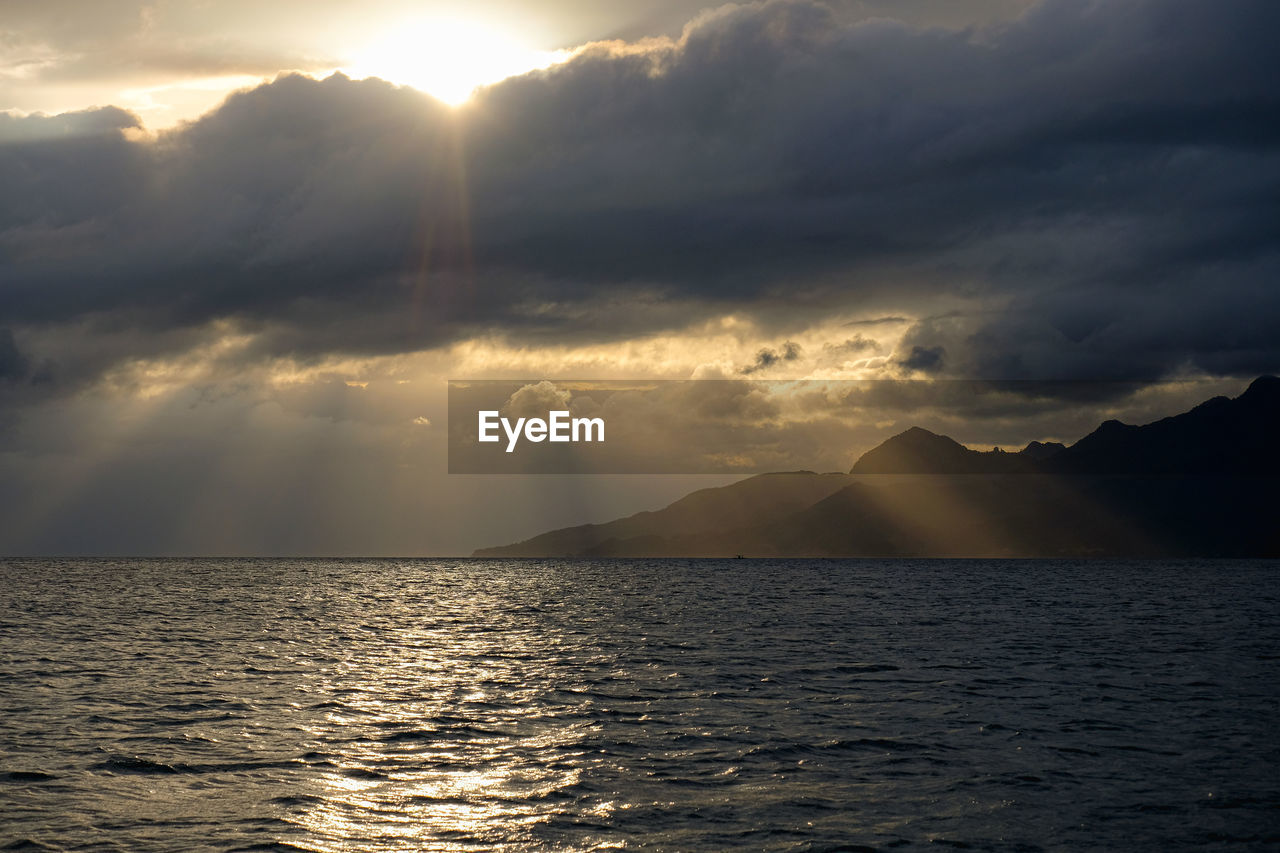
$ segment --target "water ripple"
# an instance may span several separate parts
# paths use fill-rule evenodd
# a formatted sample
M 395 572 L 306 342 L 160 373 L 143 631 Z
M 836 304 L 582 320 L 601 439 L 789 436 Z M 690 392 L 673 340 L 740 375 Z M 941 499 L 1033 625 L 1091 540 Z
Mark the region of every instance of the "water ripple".
M 1051 563 L 812 561 L 121 561 L 0 561 L 0 850 L 196 850 L 759 850 L 1253 850 L 1280 844 L 1280 611 L 1274 565 L 1263 563 Z

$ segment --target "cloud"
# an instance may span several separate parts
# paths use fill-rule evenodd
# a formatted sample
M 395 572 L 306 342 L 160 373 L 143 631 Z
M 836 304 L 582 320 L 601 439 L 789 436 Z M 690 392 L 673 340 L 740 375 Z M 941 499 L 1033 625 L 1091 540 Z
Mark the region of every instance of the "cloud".
M 0 144 L 40 142 L 49 143 L 58 140 L 69 140 L 89 137 L 99 144 L 108 143 L 117 138 L 117 132 L 128 129 L 140 128 L 141 124 L 136 116 L 125 110 L 115 107 L 104 107 L 49 116 L 43 115 L 19 116 L 0 112 Z
M 49 363 L 65 389 L 131 359 L 198 347 L 229 326 L 253 339 L 237 356 L 247 360 L 411 352 L 493 332 L 532 342 L 591 343 L 675 330 L 726 312 L 798 328 L 841 311 L 882 321 L 932 315 L 943 298 L 959 313 L 932 337 L 910 330 L 901 366 L 958 375 L 1051 376 L 1259 371 L 1277 363 L 1277 190 L 1280 186 L 1280 105 L 1271 86 L 1280 62 L 1265 35 L 1280 25 L 1280 8 L 1265 0 L 1152 0 L 1099 4 L 1044 0 L 1016 20 L 962 31 L 847 18 L 816 2 L 774 0 L 704 13 L 678 37 L 629 46 L 599 44 L 563 66 L 503 82 L 457 113 L 416 92 L 376 81 L 290 76 L 232 97 L 198 122 L 146 139 L 121 109 L 0 120 L 0 238 L 0 320 L 29 343 L 27 358 Z M 766 347 L 750 371 L 788 358 Z
M 861 334 L 857 334 L 839 343 L 828 343 L 824 345 L 824 352 L 829 356 L 839 357 L 879 351 L 881 345 L 876 341 Z
M 0 381 L 10 381 L 22 379 L 27 375 L 28 369 L 27 361 L 18 348 L 11 330 L 6 328 L 0 328 Z
M 540 366 L 517 376 L 681 376 L 681 359 L 724 377 L 742 365 L 889 376 L 1109 379 L 1274 373 L 1280 358 L 1277 221 L 1280 217 L 1280 60 L 1270 43 L 1280 12 L 1270 0 L 1042 0 L 1021 18 L 948 30 L 916 0 L 833 4 L 778 0 L 715 10 L 657 40 L 597 44 L 563 66 L 497 84 L 458 112 L 384 81 L 287 76 L 235 95 L 198 121 L 156 134 L 119 106 L 53 116 L 0 115 L 0 509 L 11 516 L 0 551 L 420 553 L 457 550 L 664 504 L 694 483 L 504 482 L 458 479 L 441 488 L 444 431 L 443 383 L 453 356 L 496 377 L 511 363 Z M 879 383 L 846 395 L 819 388 L 784 403 L 739 379 L 657 400 L 614 398 L 609 419 L 652 426 L 656 443 L 681 434 L 767 468 L 846 468 L 856 452 L 913 423 L 982 444 L 1077 438 L 1107 416 L 1143 423 L 1206 398 L 1202 387 L 1012 383 L 981 394 L 942 382 Z M 0 78 L 38 83 L 90 74 L 192 74 L 294 63 L 210 38 L 138 41 L 139 4 L 23 3 L 5 21 L 32 36 L 0 59 Z M 911 13 L 913 24 L 874 15 Z M 575 391 L 575 411 L 593 402 Z
M 940 370 L 943 364 L 945 350 L 941 347 L 924 347 L 916 345 L 911 347 L 910 352 L 897 362 L 900 366 L 908 370 L 928 373 Z
M 233 0 L 212 7 L 197 0 L 181 0 L 160 4 L 137 0 L 34 0 L 6 0 L 4 21 L 0 23 L 0 77 L 8 70 L 38 92 L 43 84 L 83 85 L 110 79 L 135 79 L 157 72 L 220 73 L 234 71 L 274 74 L 282 69 L 320 67 L 309 63 L 305 54 L 267 48 L 267 44 L 310 44 L 309 22 L 315 19 L 320 3 L 307 4 L 305 10 L 294 8 L 292 21 L 288 21 L 283 2 L 268 10 Z M 291 23 L 292 40 L 268 37 L 274 29 L 282 37 Z M 256 30 L 244 24 L 253 20 Z
M 911 322 L 909 318 L 902 316 L 882 316 L 884 317 L 865 318 L 857 319 L 846 322 L 845 325 L 850 326 L 867 326 L 908 323 Z
M 500 408 L 502 416 L 514 419 L 521 418 L 546 417 L 548 412 L 555 410 L 570 410 L 572 395 L 569 390 L 557 387 L 554 383 L 544 380 L 537 383 L 523 386 L 515 391 Z
M 739 373 L 746 375 L 766 370 L 782 363 L 796 361 L 801 357 L 802 351 L 799 345 L 791 341 L 786 341 L 779 349 L 763 348 L 758 351 L 752 364 L 742 368 Z

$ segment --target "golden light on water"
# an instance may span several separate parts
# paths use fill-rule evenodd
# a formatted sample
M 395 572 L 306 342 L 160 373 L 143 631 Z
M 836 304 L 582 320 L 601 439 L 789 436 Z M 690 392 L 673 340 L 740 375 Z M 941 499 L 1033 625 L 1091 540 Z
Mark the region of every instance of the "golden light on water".
M 344 696 L 341 703 L 307 728 L 314 747 L 329 754 L 332 764 L 321 776 L 310 807 L 295 820 L 312 834 L 311 850 L 346 850 L 353 839 L 364 839 L 378 849 L 474 850 L 476 839 L 536 841 L 538 825 L 553 819 L 584 774 L 585 740 L 601 732 L 600 721 L 569 722 L 549 717 L 541 706 L 554 683 L 553 671 L 542 662 L 556 660 L 563 637 L 524 635 L 528 648 L 503 647 L 490 632 L 413 626 L 418 613 L 409 610 L 392 616 L 401 633 L 354 644 L 351 659 L 338 663 L 315 688 L 321 694 Z M 471 629 L 486 627 L 484 607 L 470 608 L 455 600 L 444 604 L 452 619 L 469 621 Z M 589 806 L 601 820 L 613 812 L 616 803 L 608 800 Z M 527 684 L 530 667 L 543 671 L 549 685 Z M 499 684 L 504 688 L 485 691 L 482 684 Z

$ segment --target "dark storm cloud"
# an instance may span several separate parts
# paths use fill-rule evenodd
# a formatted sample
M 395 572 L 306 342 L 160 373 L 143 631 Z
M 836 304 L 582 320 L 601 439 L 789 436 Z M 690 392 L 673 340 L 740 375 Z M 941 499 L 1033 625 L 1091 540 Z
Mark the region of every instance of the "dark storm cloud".
M 744 376 L 766 370 L 782 363 L 795 361 L 801 357 L 802 351 L 801 347 L 793 341 L 786 341 L 779 349 L 762 348 L 757 352 L 754 362 L 740 370 Z
M 824 352 L 832 356 L 846 356 L 878 351 L 881 347 L 877 342 L 862 335 L 858 334 L 839 343 L 829 343 L 824 345 Z
M 903 323 L 908 323 L 909 319 L 902 316 L 885 316 L 873 318 L 853 320 L 846 323 L 845 326 L 868 326 Z
M 26 359 L 17 347 L 11 330 L 4 328 L 0 328 L 0 381 L 24 379 L 28 371 L 28 365 Z
M 945 350 L 941 347 L 924 347 L 917 345 L 911 347 L 910 352 L 898 362 L 903 367 L 909 370 L 928 373 L 935 372 L 941 369 L 943 365 Z
M 97 144 L 119 140 L 118 131 L 141 126 L 137 117 L 126 111 L 115 107 L 109 107 L 52 115 L 18 116 L 0 112 L 0 144 L 8 145 L 64 139 L 95 140 Z M 20 161 L 15 158 L 5 158 L 10 165 Z
M 780 306 L 815 319 L 862 306 L 925 317 L 944 294 L 982 307 L 916 325 L 901 348 L 905 368 L 944 369 L 955 376 L 1161 376 L 1183 368 L 1232 373 L 1276 369 L 1280 321 L 1276 222 L 1280 215 L 1280 60 L 1269 39 L 1280 24 L 1280 7 L 1268 0 L 1140 0 L 1104 3 L 1046 0 L 1015 22 L 968 30 L 927 29 L 884 20 L 855 21 L 815 3 L 785 2 L 721 9 L 692 23 L 678 42 L 631 50 L 593 48 L 561 68 L 501 83 L 455 115 L 425 96 L 374 81 L 289 77 L 234 97 L 205 119 L 148 142 L 123 133 L 135 122 L 121 110 L 0 121 L 0 321 L 40 347 L 74 349 L 68 333 L 108 335 L 121 346 L 100 348 L 96 368 L 129 355 L 130 335 L 140 349 L 183 345 L 184 333 L 222 319 L 259 334 L 251 355 L 414 351 L 486 329 L 584 342 L 673 328 L 715 310 L 741 311 L 768 324 Z

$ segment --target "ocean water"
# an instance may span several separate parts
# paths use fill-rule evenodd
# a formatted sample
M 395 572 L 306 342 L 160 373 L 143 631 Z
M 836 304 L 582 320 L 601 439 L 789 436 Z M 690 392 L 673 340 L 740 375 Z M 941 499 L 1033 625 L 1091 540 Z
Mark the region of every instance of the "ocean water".
M 1262 562 L 1108 563 L 941 561 L 338 561 L 84 560 L 0 562 L 0 848 L 43 850 L 915 850 L 1255 850 L 1280 845 L 1280 565 Z

